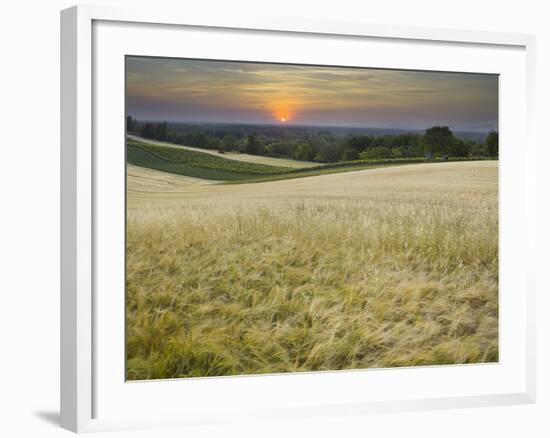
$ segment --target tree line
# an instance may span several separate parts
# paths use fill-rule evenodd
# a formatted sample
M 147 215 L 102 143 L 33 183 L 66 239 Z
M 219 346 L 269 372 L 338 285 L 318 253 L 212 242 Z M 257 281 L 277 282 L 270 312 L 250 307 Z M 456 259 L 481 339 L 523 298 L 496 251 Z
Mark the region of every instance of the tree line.
M 257 129 L 252 125 L 233 126 L 229 128 L 219 127 L 206 127 L 202 125 L 181 125 L 164 122 L 139 122 L 128 115 L 127 120 L 127 132 L 147 138 L 206 149 L 217 150 L 221 153 L 236 152 L 326 163 L 370 159 L 411 158 L 444 159 L 452 157 L 489 157 L 498 158 L 498 131 L 490 131 L 483 140 L 475 141 L 457 137 L 448 126 L 435 126 L 427 129 L 422 133 L 406 133 L 375 135 L 366 135 L 358 133 L 336 134 L 322 128 L 298 130 L 291 130 L 280 127 Z

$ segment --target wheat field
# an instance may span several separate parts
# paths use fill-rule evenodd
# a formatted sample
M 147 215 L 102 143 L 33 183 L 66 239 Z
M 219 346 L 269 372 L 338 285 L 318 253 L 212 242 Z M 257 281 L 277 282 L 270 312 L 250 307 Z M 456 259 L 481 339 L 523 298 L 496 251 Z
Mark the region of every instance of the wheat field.
M 127 376 L 129 380 L 270 373 L 489 362 L 498 361 L 498 162 L 488 161 L 408 165 L 271 182 L 227 185 L 129 166 L 127 180 Z

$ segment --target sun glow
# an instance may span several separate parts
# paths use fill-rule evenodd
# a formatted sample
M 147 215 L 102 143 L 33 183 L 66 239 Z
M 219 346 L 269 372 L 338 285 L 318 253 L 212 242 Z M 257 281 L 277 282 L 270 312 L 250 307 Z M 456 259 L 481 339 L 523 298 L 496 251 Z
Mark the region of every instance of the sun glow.
M 282 123 L 287 123 L 293 118 L 293 114 L 290 108 L 290 105 L 286 102 L 279 102 L 272 105 L 272 115 L 277 122 Z

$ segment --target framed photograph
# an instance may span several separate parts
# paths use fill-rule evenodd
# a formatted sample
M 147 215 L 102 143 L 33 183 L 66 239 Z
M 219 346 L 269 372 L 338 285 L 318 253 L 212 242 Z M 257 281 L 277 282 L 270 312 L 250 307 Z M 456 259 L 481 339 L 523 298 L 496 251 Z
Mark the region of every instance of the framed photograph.
M 248 418 L 267 419 L 529 403 L 535 400 L 533 249 L 535 238 L 535 145 L 532 132 L 534 83 L 534 36 L 351 23 L 265 20 L 222 22 L 170 12 L 142 11 L 77 6 L 61 12 L 62 134 L 62 327 L 62 426 L 75 432 L 214 423 Z

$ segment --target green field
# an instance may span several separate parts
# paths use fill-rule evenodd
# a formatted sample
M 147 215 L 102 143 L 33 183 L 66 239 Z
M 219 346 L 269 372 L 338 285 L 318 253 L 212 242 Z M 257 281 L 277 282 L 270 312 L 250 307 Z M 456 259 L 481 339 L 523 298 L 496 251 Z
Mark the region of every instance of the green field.
M 127 140 L 127 160 L 130 164 L 176 174 L 212 180 L 226 180 L 230 181 L 248 179 L 261 176 L 279 174 L 288 172 L 292 168 L 279 167 L 233 160 L 204 153 L 162 145 L 155 145 L 131 140 Z
M 127 161 L 131 164 L 138 166 L 175 174 L 210 180 L 225 181 L 233 183 L 270 181 L 297 178 L 391 166 L 427 162 L 424 157 L 393 159 L 361 160 L 325 164 L 304 168 L 283 167 L 238 160 L 215 155 L 211 152 L 201 152 L 181 147 L 141 142 L 133 139 L 127 139 Z M 449 161 L 467 161 L 478 160 L 475 158 L 469 159 L 452 159 Z
M 277 157 L 262 155 L 254 155 L 236 151 L 223 151 L 223 158 L 239 161 L 281 167 L 300 168 L 315 167 L 320 163 L 300 160 L 289 158 Z M 173 148 L 182 149 L 209 154 L 218 157 L 222 156 L 219 150 L 213 149 L 208 149 L 185 145 L 178 143 L 174 143 L 141 137 L 128 133 L 127 138 L 141 143 L 157 145 L 168 146 Z

